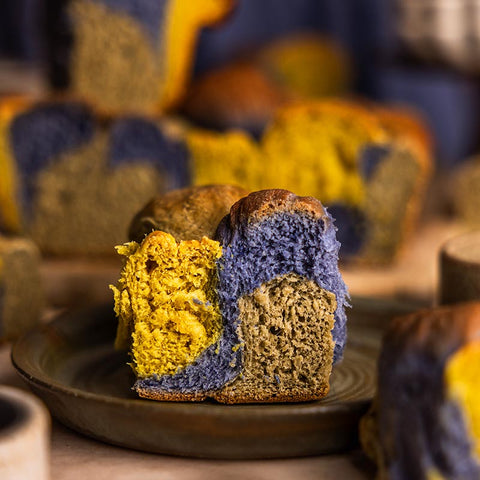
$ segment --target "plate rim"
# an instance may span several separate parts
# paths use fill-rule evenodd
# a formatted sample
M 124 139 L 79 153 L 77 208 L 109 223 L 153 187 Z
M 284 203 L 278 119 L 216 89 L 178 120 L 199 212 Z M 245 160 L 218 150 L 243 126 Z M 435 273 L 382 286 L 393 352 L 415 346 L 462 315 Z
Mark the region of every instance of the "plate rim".
M 76 351 L 83 351 L 82 331 L 90 331 L 91 325 L 105 317 L 104 329 L 110 329 L 108 322 L 115 322 L 112 301 L 61 313 L 47 323 L 38 326 L 18 339 L 12 346 L 10 357 L 16 372 L 47 405 L 53 416 L 73 430 L 96 440 L 131 449 L 156 453 L 200 458 L 233 459 L 287 458 L 325 454 L 345 451 L 356 445 L 357 438 L 355 426 L 374 397 L 374 390 L 370 396 L 323 404 L 323 399 L 306 402 L 223 405 L 214 401 L 192 402 L 162 402 L 140 398 L 126 398 L 112 394 L 87 390 L 69 385 L 68 378 L 64 382 L 51 370 L 42 365 L 42 353 L 46 352 L 52 335 L 65 336 L 67 347 L 71 346 Z M 234 425 L 243 425 L 247 421 L 252 422 L 252 430 L 245 436 L 228 445 L 228 453 L 223 445 L 206 446 L 196 442 L 208 442 L 212 432 L 198 432 L 187 453 L 178 448 L 173 450 L 161 443 L 139 446 L 125 437 L 125 425 L 119 425 L 113 437 L 91 422 L 96 409 L 104 410 L 111 408 L 114 421 L 128 409 L 141 420 L 146 415 L 152 417 L 152 425 L 162 425 L 163 419 L 183 419 L 187 424 L 180 424 L 178 431 L 169 427 L 177 441 L 189 428 L 188 423 L 196 419 L 221 422 L 216 434 L 221 436 Z M 264 438 L 256 446 L 260 453 L 245 446 L 248 439 L 256 438 L 258 428 L 272 432 L 288 425 L 299 431 L 285 435 L 285 445 L 280 443 L 272 453 Z M 360 301 L 358 323 L 351 322 L 351 332 L 365 327 L 367 331 L 382 332 L 377 326 L 364 323 L 365 306 L 369 305 L 369 299 Z M 386 312 L 377 318 L 402 314 L 404 308 L 399 309 L 397 304 L 380 302 L 380 310 Z M 363 342 L 360 335 L 358 339 L 368 358 L 368 352 L 378 355 L 377 343 Z M 86 410 L 82 421 L 72 415 L 72 406 L 82 407 L 82 401 Z M 106 330 L 100 329 L 100 335 L 93 344 L 101 348 L 108 344 L 104 339 Z M 375 304 L 372 309 L 368 308 L 369 315 L 375 316 L 379 305 Z M 291 440 L 298 443 L 307 442 L 306 447 L 290 445 Z M 80 343 L 69 344 L 78 333 Z M 309 443 L 313 438 L 317 438 L 314 444 Z M 86 315 L 90 316 L 88 320 L 82 319 Z M 229 448 L 235 449 L 233 455 Z
M 138 405 L 147 405 L 152 408 L 166 407 L 170 409 L 183 409 L 188 406 L 195 406 L 196 410 L 204 408 L 210 411 L 215 409 L 221 411 L 226 410 L 236 412 L 246 410 L 255 410 L 261 407 L 265 410 L 274 408 L 278 414 L 285 409 L 288 414 L 296 407 L 301 406 L 302 412 L 306 413 L 310 408 L 316 412 L 320 408 L 328 413 L 341 412 L 347 404 L 350 407 L 371 403 L 371 398 L 355 400 L 346 400 L 339 404 L 321 404 L 323 399 L 303 402 L 292 402 L 237 404 L 228 405 L 215 402 L 165 401 L 160 401 L 143 398 L 123 398 L 92 392 L 74 387 L 68 386 L 49 376 L 42 369 L 42 378 L 29 372 L 23 363 L 24 358 L 18 352 L 22 345 L 32 341 L 32 336 L 45 334 L 44 330 L 65 318 L 72 316 L 67 313 L 58 316 L 45 325 L 39 325 L 18 339 L 12 346 L 10 357 L 12 364 L 19 375 L 29 384 L 33 384 L 41 388 L 77 398 L 82 398 L 86 400 L 99 401 L 106 404 L 114 404 L 120 406 L 126 403 L 134 403 Z M 88 312 L 96 306 L 82 311 Z

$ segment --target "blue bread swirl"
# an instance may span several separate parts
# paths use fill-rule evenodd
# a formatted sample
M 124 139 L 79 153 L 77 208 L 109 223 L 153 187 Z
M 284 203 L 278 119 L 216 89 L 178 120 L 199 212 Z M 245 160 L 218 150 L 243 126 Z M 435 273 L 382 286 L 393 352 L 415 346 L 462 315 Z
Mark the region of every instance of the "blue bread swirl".
M 394 320 L 385 335 L 378 365 L 378 391 L 372 409 L 362 421 L 360 430 L 362 443 L 365 451 L 377 463 L 380 478 L 400 480 L 437 478 L 457 480 L 464 479 L 478 479 L 480 475 L 478 421 L 479 417 L 478 386 L 478 362 L 480 355 L 478 340 L 480 332 L 480 303 L 472 303 L 441 307 L 422 311 Z
M 0 172 L 13 186 L 0 197 L 0 230 L 13 230 L 4 219 L 14 205 L 20 231 L 32 237 L 44 252 L 62 255 L 90 253 L 114 255 L 112 246 L 125 240 L 130 217 L 152 196 L 165 190 L 188 185 L 190 176 L 187 150 L 180 139 L 170 134 L 165 124 L 153 119 L 134 116 L 120 117 L 113 121 L 106 121 L 96 116 L 87 105 L 79 102 L 57 102 L 30 103 L 6 121 L 0 133 Z M 124 211 L 124 216 L 119 215 L 117 211 Z

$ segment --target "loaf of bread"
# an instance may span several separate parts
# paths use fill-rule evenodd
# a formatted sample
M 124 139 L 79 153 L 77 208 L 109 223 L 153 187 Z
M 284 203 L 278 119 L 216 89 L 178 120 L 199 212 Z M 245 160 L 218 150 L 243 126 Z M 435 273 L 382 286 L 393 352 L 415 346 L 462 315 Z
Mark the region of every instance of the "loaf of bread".
M 210 398 L 226 403 L 300 401 L 317 399 L 327 395 L 332 364 L 341 360 L 346 338 L 346 319 L 347 291 L 337 266 L 339 248 L 332 219 L 317 199 L 296 196 L 286 190 L 268 190 L 253 193 L 235 203 L 220 223 L 214 238 L 177 240 L 167 232 L 153 231 L 139 244 L 133 241 L 118 248 L 119 253 L 126 257 L 118 285 L 114 288 L 115 308 L 119 321 L 116 343 L 117 348 L 129 348 L 137 381 L 134 387 L 140 396 L 160 400 L 196 401 Z
M 372 263 L 385 263 L 393 260 L 404 243 L 416 222 L 431 169 L 431 156 L 428 144 L 421 141 L 418 132 L 424 130 L 422 123 L 412 116 L 405 120 L 404 115 L 392 110 L 387 113 L 352 101 L 326 100 L 284 106 L 278 110 L 258 142 L 245 132 L 231 131 L 223 133 L 192 130 L 187 136 L 193 164 L 193 181 L 198 184 L 219 183 L 238 184 L 250 190 L 269 188 L 284 188 L 318 198 L 328 207 L 340 208 L 338 218 L 346 220 L 345 226 L 339 223 L 339 234 L 355 231 L 355 235 L 339 239 L 347 248 L 342 251 L 344 258 L 351 256 Z
M 67 0 L 47 3 L 47 27 L 49 76 L 53 88 L 85 101 L 102 114 L 113 115 L 152 113 L 163 111 L 176 103 L 183 94 L 193 63 L 193 56 L 197 37 L 201 28 L 219 22 L 233 9 L 233 0 L 208 0 L 189 2 L 181 0 Z
M 182 112 L 199 127 L 222 131 L 232 129 L 239 129 L 249 132 L 255 137 L 259 137 L 277 109 L 288 102 L 290 97 L 285 90 L 280 87 L 273 81 L 253 62 L 244 61 L 232 63 L 206 73 L 193 83 L 182 105 Z
M 368 225 L 365 243 L 360 255 L 363 260 L 371 260 L 385 263 L 394 258 L 407 243 L 417 227 L 433 166 L 433 144 L 431 136 L 424 122 L 415 112 L 402 109 L 373 106 L 372 109 L 389 138 L 388 146 L 366 150 L 361 162 L 362 173 L 366 184 L 366 195 L 363 209 Z
M 114 254 L 112 246 L 126 240 L 129 221 L 147 200 L 159 192 L 188 185 L 190 181 L 188 152 L 182 139 L 177 137 L 166 121 L 158 121 L 143 117 L 120 117 L 109 122 L 102 121 L 84 104 L 75 102 L 32 103 L 0 121 L 0 182 L 8 186 L 0 192 L 0 230 L 24 232 L 38 244 L 43 252 L 61 255 L 94 254 L 101 255 Z
M 480 371 L 480 302 L 426 310 L 394 320 L 384 338 L 378 366 L 378 392 L 370 412 L 363 418 L 360 426 L 361 440 L 365 451 L 378 465 L 378 478 L 383 480 L 438 479 L 476 479 L 480 477 L 480 409 L 478 379 Z
M 260 137 L 264 129 L 273 117 L 277 109 L 288 103 L 302 99 L 315 99 L 342 95 L 348 90 L 349 80 L 349 63 L 346 55 L 339 46 L 323 37 L 313 34 L 295 34 L 281 38 L 240 59 L 206 72 L 193 82 L 183 103 L 182 112 L 199 127 L 222 131 L 233 129 L 240 129 L 248 132 L 256 138 Z
M 17 237 L 8 237 L 0 235 L 0 340 L 13 340 L 36 325 L 40 318 L 44 302 L 44 295 L 40 272 L 40 256 L 37 248 L 31 241 Z
M 256 55 L 257 64 L 277 85 L 296 97 L 306 99 L 317 99 L 327 97 L 339 97 L 348 92 L 351 82 L 351 67 L 347 52 L 338 44 L 331 39 L 321 35 L 311 32 L 309 33 L 294 33 L 279 38 L 259 49 Z
M 188 142 L 193 158 L 193 181 L 198 184 L 219 183 L 238 184 L 250 189 L 272 188 L 276 186 L 293 189 L 303 195 L 313 195 L 328 204 L 338 199 L 354 206 L 362 201 L 364 194 L 358 158 L 363 147 L 369 144 L 384 144 L 388 139 L 377 118 L 363 107 L 339 101 L 325 101 L 288 105 L 278 111 L 260 139 L 256 141 L 246 133 L 235 131 L 220 133 L 193 130 L 188 135 Z

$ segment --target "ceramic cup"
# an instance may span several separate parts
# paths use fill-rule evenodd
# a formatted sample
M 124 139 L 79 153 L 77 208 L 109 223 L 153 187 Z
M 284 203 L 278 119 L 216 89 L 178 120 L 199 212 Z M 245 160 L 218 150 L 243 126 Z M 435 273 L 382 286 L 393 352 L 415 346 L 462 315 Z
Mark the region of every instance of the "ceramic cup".
M 439 300 L 440 304 L 450 304 L 473 300 L 480 300 L 480 231 L 473 232 L 461 235 L 450 240 L 442 247 L 440 255 L 440 277 Z
M 28 392 L 14 388 L 0 385 L 0 480 L 24 480 L 28 479 L 45 480 L 49 478 L 50 418 L 48 411 L 38 399 Z

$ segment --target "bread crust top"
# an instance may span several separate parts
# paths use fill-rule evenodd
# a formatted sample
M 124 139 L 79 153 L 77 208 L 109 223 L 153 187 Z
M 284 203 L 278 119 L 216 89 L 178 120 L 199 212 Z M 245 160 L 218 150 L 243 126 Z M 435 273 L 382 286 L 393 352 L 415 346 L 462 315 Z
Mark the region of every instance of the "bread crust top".
M 260 221 L 264 218 L 278 212 L 298 213 L 302 213 L 330 224 L 331 218 L 319 200 L 313 197 L 300 197 L 287 190 L 281 189 L 271 189 L 254 192 L 236 202 L 230 209 L 230 213 L 223 218 L 218 227 L 215 238 L 222 239 L 225 243 L 229 243 L 235 230 L 250 223 Z
M 442 358 L 450 355 L 464 344 L 480 338 L 480 302 L 469 302 L 467 303 L 421 310 L 412 314 L 394 319 L 384 338 L 383 355 L 393 359 L 401 353 L 411 349 L 429 354 L 437 358 Z

